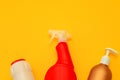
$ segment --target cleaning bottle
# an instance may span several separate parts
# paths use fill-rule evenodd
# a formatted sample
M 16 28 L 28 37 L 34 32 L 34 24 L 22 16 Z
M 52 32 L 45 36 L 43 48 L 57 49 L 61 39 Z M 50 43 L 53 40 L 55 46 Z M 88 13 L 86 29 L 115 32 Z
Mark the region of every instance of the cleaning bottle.
M 77 80 L 76 75 L 74 71 L 74 67 L 70 56 L 70 51 L 69 53 L 67 42 L 66 44 L 67 39 L 70 39 L 70 37 L 67 33 L 66 31 L 60 31 L 54 30 L 50 30 L 49 32 L 51 36 L 52 36 L 51 41 L 55 38 L 58 39 L 59 43 L 57 44 L 56 49 L 58 57 L 58 59 L 55 65 L 52 66 L 47 72 L 45 78 L 45 80 Z
M 97 66 L 94 66 L 90 72 L 88 79 L 89 80 L 112 80 L 112 73 L 108 66 L 110 62 L 109 54 L 112 53 L 116 54 L 119 53 L 115 50 L 111 48 L 106 48 L 106 55 L 102 57 L 101 62 L 100 60 L 100 64 L 96 65 Z
M 11 63 L 11 72 L 13 79 L 14 80 L 35 80 L 33 75 L 32 70 L 30 66 L 25 60 L 26 59 L 17 59 L 19 60 L 15 60 L 15 61 Z

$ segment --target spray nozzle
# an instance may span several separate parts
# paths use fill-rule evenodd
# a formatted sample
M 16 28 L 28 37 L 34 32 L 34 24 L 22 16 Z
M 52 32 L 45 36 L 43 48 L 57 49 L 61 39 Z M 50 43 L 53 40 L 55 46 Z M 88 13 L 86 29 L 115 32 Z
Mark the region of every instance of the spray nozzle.
M 49 30 L 49 34 L 51 35 L 50 44 L 54 38 L 58 39 L 60 43 L 61 42 L 65 42 L 67 39 L 71 39 L 71 35 L 67 32 L 64 30 Z
M 101 63 L 107 65 L 109 65 L 110 61 L 109 55 L 110 53 L 117 54 L 119 53 L 115 50 L 111 48 L 107 48 L 105 49 L 106 51 L 106 55 L 102 57 L 100 64 Z

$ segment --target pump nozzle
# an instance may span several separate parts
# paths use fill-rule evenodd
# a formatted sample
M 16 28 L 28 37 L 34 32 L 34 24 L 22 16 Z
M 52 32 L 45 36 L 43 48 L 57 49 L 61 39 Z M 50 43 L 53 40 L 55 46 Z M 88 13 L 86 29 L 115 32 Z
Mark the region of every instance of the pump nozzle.
M 51 35 L 50 44 L 54 38 L 58 39 L 59 42 L 64 42 L 68 39 L 71 39 L 71 35 L 67 32 L 63 30 L 49 30 L 49 34 Z
M 115 50 L 111 48 L 107 48 L 105 49 L 106 51 L 106 55 L 102 57 L 100 64 L 101 63 L 107 65 L 109 65 L 110 61 L 109 55 L 110 53 L 117 54 L 119 53 Z

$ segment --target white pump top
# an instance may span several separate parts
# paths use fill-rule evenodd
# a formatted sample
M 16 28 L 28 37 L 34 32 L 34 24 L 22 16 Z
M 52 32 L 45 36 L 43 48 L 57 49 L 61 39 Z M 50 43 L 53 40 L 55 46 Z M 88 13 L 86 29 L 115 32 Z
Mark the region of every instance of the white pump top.
M 110 61 L 109 54 L 112 53 L 117 54 L 119 53 L 115 50 L 111 48 L 106 48 L 106 55 L 102 57 L 101 61 L 99 62 L 106 65 L 109 65 Z
M 51 35 L 50 44 L 54 38 L 58 39 L 59 42 L 66 42 L 67 39 L 71 39 L 71 35 L 65 31 L 63 30 L 49 30 L 49 34 Z

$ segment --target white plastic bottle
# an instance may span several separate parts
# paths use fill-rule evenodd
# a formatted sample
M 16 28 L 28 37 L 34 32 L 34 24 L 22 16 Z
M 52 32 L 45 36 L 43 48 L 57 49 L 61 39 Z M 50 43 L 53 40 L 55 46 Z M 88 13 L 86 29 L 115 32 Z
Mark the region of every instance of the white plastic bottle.
M 26 61 L 25 59 L 21 59 L 17 60 L 13 62 L 12 61 L 11 68 L 11 72 L 13 79 L 14 80 L 35 80 L 33 75 L 32 70 L 30 66 Z

